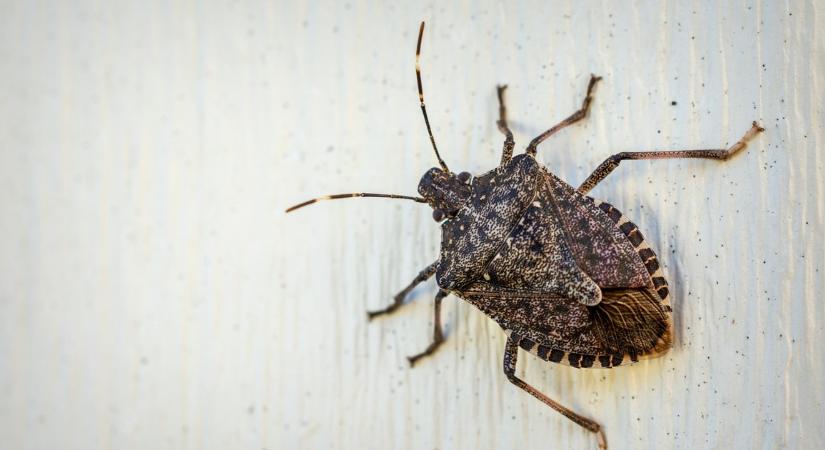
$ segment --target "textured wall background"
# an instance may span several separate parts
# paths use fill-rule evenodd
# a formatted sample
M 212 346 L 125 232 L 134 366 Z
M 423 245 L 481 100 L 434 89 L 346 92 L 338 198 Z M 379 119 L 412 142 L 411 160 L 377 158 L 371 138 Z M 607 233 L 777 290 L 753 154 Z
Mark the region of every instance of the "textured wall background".
M 322 204 L 285 216 L 284 207 L 317 194 L 356 191 L 414 193 L 420 174 L 435 164 L 418 109 L 412 58 L 419 20 L 428 19 L 422 64 L 430 114 L 442 153 L 452 169 L 484 172 L 498 162 L 502 138 L 496 129 L 495 83 L 509 83 L 508 101 L 519 152 L 530 139 L 577 108 L 590 72 L 603 75 L 589 118 L 542 145 L 538 157 L 562 178 L 577 184 L 604 158 L 617 151 L 716 147 L 734 142 L 756 118 L 768 130 L 728 164 L 705 161 L 626 162 L 592 193 L 619 207 L 639 225 L 663 261 L 675 303 L 676 344 L 666 358 L 610 371 L 587 371 L 545 364 L 522 353 L 521 374 L 553 398 L 603 422 L 612 448 L 823 448 L 825 422 L 824 229 L 825 58 L 822 1 L 496 3 L 492 2 L 380 4 L 345 2 L 310 4 L 249 2 L 3 2 L 0 28 L 0 447 L 11 449 L 196 449 L 359 449 L 596 448 L 595 438 L 509 384 L 500 370 L 504 336 L 494 323 L 455 297 L 444 301 L 449 338 L 439 353 L 411 371 L 404 356 L 421 351 L 430 340 L 433 281 L 415 291 L 414 301 L 395 316 L 367 323 L 364 310 L 381 306 L 437 255 L 439 233 L 426 206 L 391 200 L 349 200 Z

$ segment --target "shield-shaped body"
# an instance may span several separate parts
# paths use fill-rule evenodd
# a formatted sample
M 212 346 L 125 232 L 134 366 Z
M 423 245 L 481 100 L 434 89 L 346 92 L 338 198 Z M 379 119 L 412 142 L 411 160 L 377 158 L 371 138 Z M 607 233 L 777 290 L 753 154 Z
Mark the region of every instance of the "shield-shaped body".
M 671 321 L 668 289 L 655 255 L 636 226 L 610 205 L 581 194 L 545 169 L 530 154 L 522 154 L 472 181 L 470 198 L 454 217 L 442 223 L 442 244 L 436 275 L 439 286 L 470 302 L 501 325 L 508 335 L 515 334 L 522 347 L 543 359 L 578 367 L 611 367 L 664 353 L 671 346 Z

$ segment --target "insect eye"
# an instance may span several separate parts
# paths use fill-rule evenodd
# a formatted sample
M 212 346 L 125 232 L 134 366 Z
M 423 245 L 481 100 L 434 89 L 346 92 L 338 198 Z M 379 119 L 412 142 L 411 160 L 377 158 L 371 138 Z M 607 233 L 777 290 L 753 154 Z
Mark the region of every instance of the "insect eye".
M 445 217 L 445 212 L 439 209 L 434 209 L 433 212 L 433 219 L 437 222 L 441 222 Z
M 466 172 L 463 172 L 459 173 L 457 177 L 459 181 L 463 183 L 467 183 L 470 179 L 472 175 L 470 173 L 465 171 Z

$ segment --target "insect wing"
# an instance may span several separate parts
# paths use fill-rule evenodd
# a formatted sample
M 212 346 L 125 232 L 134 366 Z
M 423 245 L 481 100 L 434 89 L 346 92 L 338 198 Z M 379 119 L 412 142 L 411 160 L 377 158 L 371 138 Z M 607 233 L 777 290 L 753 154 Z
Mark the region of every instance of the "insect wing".
M 543 359 L 577 367 L 612 367 L 662 353 L 670 347 L 670 318 L 652 280 L 653 274 L 643 261 L 636 245 L 641 245 L 641 233 L 635 243 L 608 212 L 598 207 L 595 201 L 576 192 L 571 187 L 548 172 L 538 183 L 532 201 L 486 268 L 483 278 L 466 287 L 461 295 L 496 321 L 508 332 L 519 336 L 522 347 Z
M 593 199 L 580 194 L 569 185 L 545 170 L 545 184 L 548 213 L 557 215 L 564 230 L 566 240 L 572 251 L 578 266 L 602 288 L 638 288 L 652 285 L 651 277 L 631 239 L 638 238 L 638 242 L 642 241 L 641 233 L 634 227 L 633 235 L 629 236 L 619 228 L 613 219 L 595 205 Z M 615 210 L 619 217 L 622 214 Z
M 498 287 L 541 293 L 574 300 L 583 305 L 591 306 L 599 303 L 601 299 L 601 289 L 578 265 L 573 251 L 566 236 L 562 221 L 552 206 L 553 200 L 542 176 L 538 181 L 532 201 L 524 210 L 516 224 L 512 227 L 509 234 L 500 245 L 497 252 L 486 267 L 483 278 Z
M 552 294 L 499 287 L 485 281 L 478 281 L 459 294 L 463 298 L 497 322 L 508 335 L 515 334 L 519 337 L 522 348 L 544 360 L 576 367 L 610 368 L 663 354 L 671 345 L 670 321 L 664 307 L 658 300 L 654 291 L 650 288 L 603 291 L 603 300 L 596 306 L 588 307 L 573 299 Z

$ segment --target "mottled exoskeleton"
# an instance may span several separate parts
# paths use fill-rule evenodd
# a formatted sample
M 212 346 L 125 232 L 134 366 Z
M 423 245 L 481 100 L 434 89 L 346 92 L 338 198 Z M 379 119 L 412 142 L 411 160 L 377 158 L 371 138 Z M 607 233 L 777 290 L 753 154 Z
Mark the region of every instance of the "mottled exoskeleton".
M 499 114 L 498 128 L 506 136 L 500 166 L 475 178 L 466 172 L 456 174 L 450 171 L 438 152 L 426 112 L 418 62 L 424 26 L 422 22 L 416 49 L 416 71 L 421 107 L 433 149 L 440 166 L 426 171 L 417 188 L 421 197 L 364 193 L 342 194 L 313 199 L 289 208 L 287 212 L 323 199 L 355 197 L 384 197 L 409 199 L 431 205 L 435 221 L 441 222 L 442 236 L 439 258 L 427 267 L 382 310 L 369 312 L 370 318 L 397 310 L 413 287 L 435 275 L 439 289 L 435 299 L 433 340 L 426 350 L 409 358 L 411 364 L 436 350 L 444 340 L 440 317 L 441 300 L 450 293 L 467 301 L 501 325 L 508 337 L 504 353 L 504 371 L 509 380 L 583 427 L 597 434 L 600 447 L 607 448 L 606 440 L 600 424 L 563 407 L 514 375 L 519 347 L 544 360 L 580 368 L 610 368 L 661 355 L 672 346 L 671 304 L 668 285 L 656 256 L 638 228 L 613 206 L 586 194 L 625 159 L 704 158 L 724 160 L 743 149 L 750 138 L 763 129 L 755 123 L 741 139 L 728 149 L 638 152 L 619 153 L 608 158 L 576 189 L 549 172 L 535 157 L 538 144 L 561 129 L 586 117 L 598 77 L 591 76 L 581 109 L 531 141 L 523 154 L 513 157 L 514 138 L 507 124 L 503 95 L 506 86 L 498 86 Z

